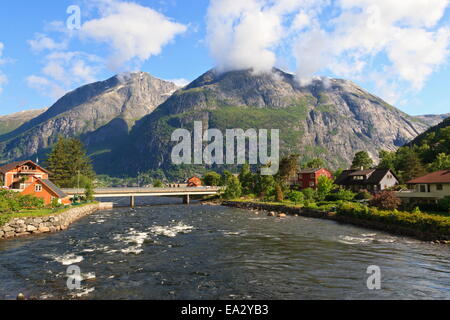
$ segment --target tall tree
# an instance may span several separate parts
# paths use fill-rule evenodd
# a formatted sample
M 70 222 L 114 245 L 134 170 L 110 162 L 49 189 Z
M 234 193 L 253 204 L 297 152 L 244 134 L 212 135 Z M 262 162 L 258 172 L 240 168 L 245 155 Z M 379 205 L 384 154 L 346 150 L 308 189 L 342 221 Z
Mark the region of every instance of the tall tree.
M 300 156 L 296 154 L 283 158 L 280 162 L 280 164 L 279 171 L 277 177 L 280 182 L 283 183 L 288 182 L 289 178 L 296 174 L 298 169 L 299 169 L 299 160 Z
M 66 188 L 77 187 L 74 183 L 78 175 L 86 177 L 91 180 L 95 178 L 95 173 L 93 170 L 90 158 L 87 155 L 84 146 L 80 140 L 73 138 L 66 138 L 60 137 L 48 157 L 47 162 L 47 166 L 51 173 L 51 178 L 54 183 L 60 187 Z
M 304 168 L 307 169 L 325 168 L 326 166 L 326 164 L 324 160 L 319 158 L 317 158 L 310 161 L 303 165 Z
M 366 169 L 370 169 L 373 165 L 373 161 L 370 157 L 367 151 L 361 151 L 357 153 L 356 152 L 352 165 L 352 169 L 359 169 L 361 168 Z
M 255 179 L 254 175 L 251 171 L 250 166 L 249 164 L 244 164 L 241 169 L 241 171 L 239 175 L 239 179 L 241 183 L 242 187 L 242 191 L 244 195 L 247 195 L 254 192 L 254 187 Z

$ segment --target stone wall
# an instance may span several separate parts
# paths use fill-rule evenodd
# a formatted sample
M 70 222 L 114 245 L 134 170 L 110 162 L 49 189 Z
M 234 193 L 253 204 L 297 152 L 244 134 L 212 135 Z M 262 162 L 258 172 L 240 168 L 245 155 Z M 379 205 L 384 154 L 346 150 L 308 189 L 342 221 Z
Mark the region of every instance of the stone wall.
M 72 208 L 62 213 L 49 216 L 24 218 L 14 218 L 4 225 L 0 227 L 0 239 L 7 239 L 27 236 L 37 234 L 56 232 L 66 230 L 69 226 L 71 224 L 84 217 L 100 210 L 112 209 L 112 203 L 98 203 L 96 204 L 91 204 Z

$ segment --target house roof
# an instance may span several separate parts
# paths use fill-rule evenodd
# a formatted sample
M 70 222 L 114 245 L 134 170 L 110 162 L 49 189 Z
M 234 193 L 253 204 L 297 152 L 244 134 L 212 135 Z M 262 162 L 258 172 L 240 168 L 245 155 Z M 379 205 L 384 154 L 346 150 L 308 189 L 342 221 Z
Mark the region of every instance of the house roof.
M 324 168 L 315 168 L 311 169 L 306 169 L 299 171 L 299 174 L 310 174 L 315 173 L 323 169 Z
M 38 179 L 39 181 L 40 182 L 52 191 L 60 198 L 64 198 L 68 197 L 68 195 L 62 191 L 59 187 L 57 187 L 54 183 L 47 179 Z
M 444 170 L 440 171 L 434 172 L 424 176 L 407 182 L 407 184 L 425 184 L 440 183 L 438 184 L 444 183 L 442 184 L 450 183 L 450 170 Z
M 348 175 L 352 176 L 366 176 L 370 174 L 374 173 L 375 169 L 370 169 L 368 170 L 360 170 L 352 172 Z
M 7 164 L 0 167 L 0 173 L 2 173 L 4 174 L 8 172 L 17 168 L 18 167 L 28 163 L 32 163 L 33 165 L 37 167 L 43 171 L 47 173 L 49 173 L 50 172 L 37 164 L 30 160 L 26 160 L 24 161 L 18 161 Z
M 375 185 L 379 184 L 388 173 L 390 173 L 398 180 L 394 173 L 393 173 L 388 169 L 372 169 L 370 170 L 346 170 L 336 179 L 335 183 L 339 185 Z M 352 178 L 355 176 L 369 176 L 366 180 L 353 180 Z

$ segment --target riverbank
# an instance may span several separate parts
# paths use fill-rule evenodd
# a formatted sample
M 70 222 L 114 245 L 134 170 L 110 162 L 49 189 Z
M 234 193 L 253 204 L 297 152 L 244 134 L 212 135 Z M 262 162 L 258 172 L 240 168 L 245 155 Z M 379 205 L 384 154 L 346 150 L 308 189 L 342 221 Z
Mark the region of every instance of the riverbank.
M 431 241 L 441 243 L 450 243 L 450 224 L 437 217 L 431 217 L 423 213 L 422 217 L 417 217 L 417 214 L 410 213 L 408 217 L 404 217 L 404 213 L 390 213 L 389 215 L 376 213 L 371 215 L 370 209 L 363 214 L 350 206 L 339 209 L 335 212 L 330 212 L 312 209 L 296 206 L 289 206 L 282 204 L 268 204 L 250 201 L 223 201 L 221 205 L 255 211 L 262 211 L 271 216 L 276 216 L 283 217 L 287 215 L 294 216 L 300 216 L 312 218 L 325 219 L 366 228 L 383 231 L 397 235 L 412 237 L 424 241 Z M 428 225 L 428 229 L 423 227 Z
M 100 210 L 112 209 L 112 203 L 94 203 L 70 208 L 54 214 L 41 216 L 30 213 L 30 216 L 18 217 L 13 218 L 0 227 L 0 240 L 5 239 L 24 237 L 38 234 L 58 232 L 59 231 L 66 230 L 71 224 L 84 217 Z

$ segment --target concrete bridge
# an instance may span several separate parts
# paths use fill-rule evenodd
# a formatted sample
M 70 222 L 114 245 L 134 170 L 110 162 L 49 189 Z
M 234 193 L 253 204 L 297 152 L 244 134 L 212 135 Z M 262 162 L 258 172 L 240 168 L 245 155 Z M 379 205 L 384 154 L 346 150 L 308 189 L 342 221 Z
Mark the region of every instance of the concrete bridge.
M 222 188 L 216 187 L 195 187 L 191 188 L 100 188 L 94 189 L 94 198 L 105 198 L 128 197 L 130 198 L 130 206 L 135 208 L 135 197 L 167 197 L 172 196 L 183 197 L 184 204 L 189 204 L 191 196 L 217 195 L 221 192 Z M 63 192 L 72 197 L 79 195 L 79 196 L 83 196 L 85 192 L 84 189 L 63 189 Z

